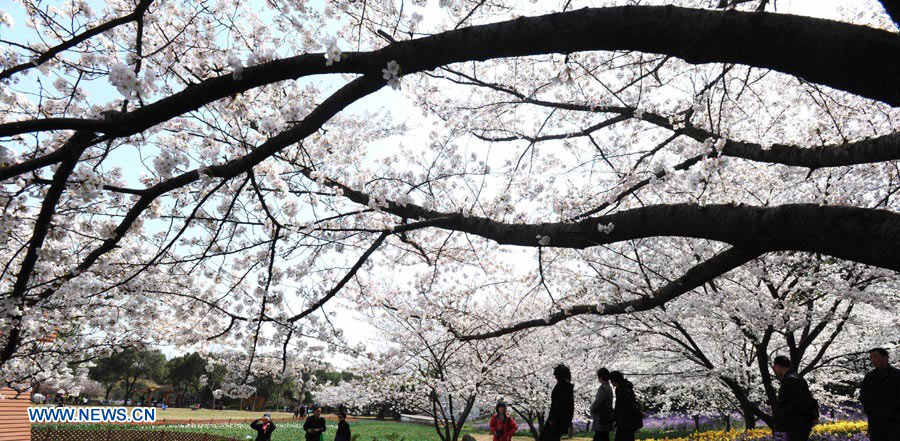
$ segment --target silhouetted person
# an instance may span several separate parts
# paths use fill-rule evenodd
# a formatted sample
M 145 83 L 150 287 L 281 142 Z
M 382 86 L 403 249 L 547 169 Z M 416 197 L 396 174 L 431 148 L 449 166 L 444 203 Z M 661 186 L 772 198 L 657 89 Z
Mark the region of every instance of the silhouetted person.
M 602 368 L 597 371 L 598 379 L 600 383 L 593 402 L 590 409 L 594 434 L 593 441 L 609 441 L 609 435 L 612 430 L 615 419 L 613 408 L 613 391 L 610 385 L 609 379 L 610 373 L 606 368 Z
M 313 414 L 308 417 L 304 423 L 303 428 L 306 434 L 305 437 L 306 441 L 319 441 L 326 429 L 326 424 L 325 419 L 321 416 L 322 408 L 317 406 L 314 409 Z
M 870 364 L 874 369 L 866 375 L 861 385 L 860 398 L 868 420 L 868 433 L 871 441 L 900 441 L 900 370 L 890 365 L 889 354 L 884 348 L 877 348 L 869 351 Z
M 773 410 L 774 431 L 784 435 L 778 435 L 789 441 L 808 441 L 811 430 L 818 420 L 818 403 L 811 394 L 807 382 L 800 377 L 794 369 L 790 360 L 784 356 L 776 356 L 772 368 L 776 376 L 781 383 Z
M 249 426 L 257 431 L 256 441 L 270 441 L 272 432 L 276 429 L 275 423 L 271 421 L 271 417 L 269 413 L 265 413 L 262 417 L 254 421 Z
M 351 441 L 351 432 L 350 427 L 346 419 L 347 415 L 343 412 L 338 414 L 339 420 L 337 429 L 334 441 Z
M 507 408 L 505 403 L 499 402 L 495 408 L 495 413 L 490 420 L 489 424 L 490 432 L 493 433 L 493 441 L 511 441 L 511 439 L 518 429 L 517 425 L 513 418 L 507 413 Z
M 559 441 L 563 435 L 567 434 L 571 425 L 574 414 L 574 388 L 571 382 L 571 372 L 567 366 L 560 364 L 554 369 L 553 374 L 557 381 L 551 395 L 551 400 L 550 411 L 542 429 L 541 441 Z
M 633 384 L 625 378 L 621 372 L 614 371 L 609 374 L 609 380 L 611 384 L 615 389 L 615 406 L 614 410 L 615 422 L 615 441 L 635 441 L 635 432 L 643 426 L 643 415 L 637 402 Z

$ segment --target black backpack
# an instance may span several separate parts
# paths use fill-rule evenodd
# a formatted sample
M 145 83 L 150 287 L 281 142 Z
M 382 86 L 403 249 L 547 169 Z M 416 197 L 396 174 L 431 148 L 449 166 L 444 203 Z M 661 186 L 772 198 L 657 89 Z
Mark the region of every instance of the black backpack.
M 808 396 L 806 402 L 803 407 L 802 411 L 804 416 L 808 417 L 809 421 L 817 420 L 820 416 L 819 409 L 819 404 L 807 387 Z
M 819 410 L 819 403 L 812 394 L 806 381 L 797 375 L 796 380 L 800 382 L 804 387 L 806 394 L 805 400 L 800 405 L 800 409 L 798 409 L 807 421 L 813 421 L 818 419 L 820 415 Z

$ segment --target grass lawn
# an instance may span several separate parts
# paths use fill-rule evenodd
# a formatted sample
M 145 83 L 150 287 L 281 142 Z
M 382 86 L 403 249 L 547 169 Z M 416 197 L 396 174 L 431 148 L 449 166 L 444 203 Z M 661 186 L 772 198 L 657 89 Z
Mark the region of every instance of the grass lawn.
M 351 422 L 351 431 L 361 441 L 440 441 L 433 428 L 429 426 L 391 421 L 361 420 Z M 148 427 L 149 426 L 129 426 L 121 425 L 113 427 L 123 430 L 161 430 L 181 432 L 194 432 L 216 434 L 243 440 L 248 439 L 255 439 L 256 432 L 249 428 L 249 424 L 204 424 L 198 424 Z M 302 426 L 302 422 L 277 423 L 277 428 L 273 434 L 272 441 L 302 441 L 305 435 Z M 328 415 L 327 426 L 324 441 L 333 441 L 338 419 Z M 462 433 L 470 433 L 479 441 L 492 441 L 492 436 L 482 430 L 464 429 Z M 638 439 L 649 438 L 666 438 L 675 434 L 669 433 L 665 434 L 658 431 L 644 431 L 638 434 Z M 77 427 L 86 428 L 109 427 L 109 425 L 72 425 L 60 424 L 59 427 L 72 428 Z M 592 434 L 581 434 L 575 436 L 571 441 L 591 441 Z M 532 441 L 530 436 L 515 436 L 512 441 Z M 220 418 L 220 415 L 213 415 L 213 418 Z M 49 429 L 48 425 L 43 425 Z
M 359 441 L 370 441 L 374 439 L 381 441 L 393 440 L 398 441 L 404 440 L 409 441 L 440 441 L 432 427 L 421 425 L 380 421 L 360 421 L 351 423 L 351 430 L 353 434 L 359 436 Z M 292 441 L 303 440 L 305 435 L 301 423 L 281 423 L 273 434 L 272 441 Z M 324 437 L 324 441 L 333 441 L 337 426 L 337 421 L 328 419 L 327 430 Z M 250 432 L 242 431 L 246 434 Z
M 359 435 L 358 441 L 370 441 L 374 439 L 378 441 L 440 441 L 431 426 L 384 421 L 364 420 L 351 423 L 351 429 L 354 435 Z M 255 439 L 256 432 L 246 424 L 190 424 L 190 425 L 156 426 L 119 425 L 114 427 L 123 430 L 156 431 L 161 430 L 181 432 L 195 432 L 215 434 L 240 439 Z M 294 441 L 303 440 L 305 435 L 301 422 L 277 423 L 277 428 L 273 434 L 272 441 Z M 327 424 L 327 430 L 324 437 L 325 441 L 332 441 L 337 428 L 337 419 L 328 419 Z M 58 424 L 60 428 L 107 428 L 111 425 L 76 425 Z M 36 425 L 36 430 L 52 430 L 52 425 Z

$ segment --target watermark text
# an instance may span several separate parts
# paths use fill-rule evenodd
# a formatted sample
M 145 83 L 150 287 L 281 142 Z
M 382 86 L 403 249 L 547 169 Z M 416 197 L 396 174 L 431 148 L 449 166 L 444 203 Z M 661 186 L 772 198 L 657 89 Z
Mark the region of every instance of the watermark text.
M 29 422 L 36 423 L 143 423 L 154 422 L 156 418 L 156 409 L 151 407 L 136 407 L 130 408 L 122 407 L 28 407 Z

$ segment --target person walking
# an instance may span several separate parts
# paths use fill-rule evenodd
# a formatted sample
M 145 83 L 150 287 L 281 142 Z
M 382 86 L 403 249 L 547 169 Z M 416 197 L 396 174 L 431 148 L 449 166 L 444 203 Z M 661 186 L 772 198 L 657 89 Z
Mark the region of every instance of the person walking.
M 590 409 L 594 434 L 593 441 L 609 441 L 609 435 L 613 428 L 613 423 L 615 419 L 613 408 L 613 391 L 610 385 L 609 380 L 610 373 L 607 368 L 602 368 L 597 371 L 598 379 L 600 383 L 593 402 Z
M 508 415 L 505 403 L 501 402 L 495 406 L 495 413 L 490 420 L 489 425 L 490 431 L 493 435 L 493 441 L 511 441 L 512 436 L 517 432 L 518 427 L 512 416 Z
M 351 432 L 349 424 L 346 420 L 347 416 L 344 412 L 338 414 L 339 420 L 337 430 L 335 436 L 334 441 L 351 441 Z
M 250 423 L 250 427 L 257 431 L 256 441 L 271 441 L 272 432 L 276 429 L 276 425 L 271 420 L 271 415 L 268 413 L 264 413 L 262 417 Z
M 798 375 L 793 366 L 791 360 L 784 356 L 776 356 L 773 362 L 772 368 L 780 384 L 775 404 L 773 408 L 774 431 L 776 440 L 796 441 L 808 441 L 812 428 L 818 421 L 819 414 L 818 403 L 812 395 L 807 382 Z
M 871 441 L 900 441 L 900 370 L 891 366 L 888 351 L 882 348 L 876 348 L 869 351 L 870 364 L 874 369 L 865 376 L 860 389 L 860 399 L 868 420 L 868 433 Z
M 633 384 L 628 380 L 624 376 L 621 371 L 614 371 L 609 374 L 609 381 L 615 390 L 615 405 L 614 409 L 615 427 L 615 441 L 635 441 L 635 432 L 643 426 L 643 415 L 637 402 Z
M 553 374 L 557 382 L 551 393 L 551 402 L 549 414 L 542 428 L 541 441 L 559 441 L 563 435 L 568 434 L 574 415 L 574 387 L 571 382 L 571 372 L 567 366 L 560 364 L 554 368 Z
M 308 417 L 304 423 L 303 428 L 305 432 L 305 437 L 306 441 L 319 441 L 323 438 L 323 434 L 326 430 L 326 421 L 321 415 L 322 411 L 321 407 L 317 406 L 314 409 L 313 414 Z

